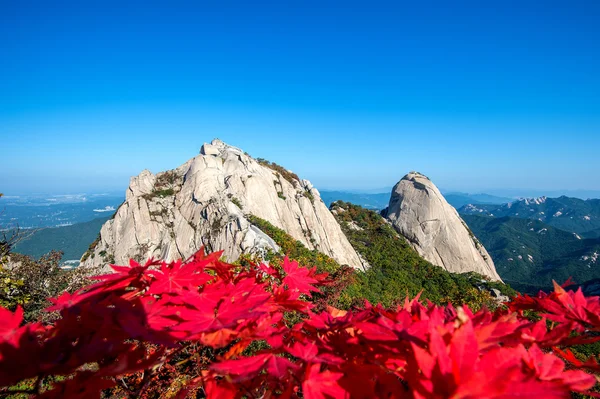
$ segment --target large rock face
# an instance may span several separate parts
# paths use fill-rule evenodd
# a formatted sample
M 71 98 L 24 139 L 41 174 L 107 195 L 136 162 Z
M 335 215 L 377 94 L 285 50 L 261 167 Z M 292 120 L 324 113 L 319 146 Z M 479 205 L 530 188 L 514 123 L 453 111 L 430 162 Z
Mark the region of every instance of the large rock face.
M 111 262 L 124 265 L 129 258 L 142 259 L 152 257 L 170 260 L 189 257 L 203 245 L 210 251 L 223 250 L 228 261 L 234 261 L 243 253 L 264 253 L 266 249 L 279 250 L 276 243 L 248 220 L 248 216 L 255 215 L 282 229 L 311 249 L 317 249 L 340 263 L 363 269 L 363 263 L 346 238 L 333 216 L 320 198 L 319 192 L 306 180 L 299 180 L 296 175 L 282 168 L 260 163 L 239 149 L 214 139 L 211 144 L 204 144 L 200 154 L 176 169 L 154 175 L 146 170 L 131 179 L 125 200 L 112 219 L 102 227 L 99 242 L 92 252 L 82 258 L 82 266 L 104 266 Z
M 493 261 L 483 246 L 470 231 L 455 209 L 448 203 L 434 184 L 426 177 L 416 172 L 411 172 L 399 181 L 393 188 L 388 208 L 383 213 L 399 233 L 404 236 L 423 258 L 436 265 L 440 266 L 449 271 L 459 273 L 473 271 L 489 277 L 494 280 L 501 280 L 495 269 Z

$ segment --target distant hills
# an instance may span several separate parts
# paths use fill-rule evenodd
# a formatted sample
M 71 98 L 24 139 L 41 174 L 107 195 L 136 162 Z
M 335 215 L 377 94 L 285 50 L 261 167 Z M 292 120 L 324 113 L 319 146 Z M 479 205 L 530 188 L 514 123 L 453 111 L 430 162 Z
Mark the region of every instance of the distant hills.
M 600 278 L 600 239 L 582 239 L 576 234 L 559 229 L 537 220 L 511 217 L 493 217 L 462 214 L 463 218 L 473 232 L 487 249 L 495 263 L 497 271 L 503 279 L 517 289 L 530 292 L 551 287 L 553 279 L 561 283 L 571 277 L 578 283 L 583 283 L 589 280 Z
M 362 193 L 342 191 L 320 191 L 321 198 L 328 207 L 335 201 L 339 201 L 348 202 L 362 207 L 367 209 L 376 210 L 381 210 L 388 206 L 391 189 L 389 191 L 381 193 Z
M 483 193 L 479 194 L 472 194 L 456 192 L 451 192 L 449 193 L 445 193 L 444 196 L 449 203 L 454 207 L 458 209 L 463 206 L 469 204 L 502 204 L 514 201 L 514 198 L 496 196 L 488 194 Z
M 469 204 L 459 208 L 459 213 L 466 215 L 473 215 L 502 217 L 506 216 L 538 220 L 558 229 L 576 233 L 582 237 L 598 237 L 600 233 L 600 199 L 592 199 L 584 200 L 563 196 L 556 198 L 543 197 L 523 199 L 502 205 L 478 204 Z
M 551 288 L 552 280 L 563 282 L 570 277 L 585 287 L 588 281 L 600 279 L 600 199 L 582 199 L 563 196 L 554 199 L 543 196 L 535 198 L 525 198 L 504 204 L 466 204 L 459 208 L 462 217 L 490 253 L 502 278 L 517 289 L 528 292 Z
M 74 224 L 69 226 L 50 228 L 43 228 L 34 232 L 16 245 L 12 251 L 38 258 L 52 250 L 55 250 L 64 252 L 63 261 L 74 260 L 79 260 L 88 248 L 90 244 L 96 239 L 102 226 L 110 217 L 100 217 L 87 222 Z
M 322 200 L 329 206 L 334 202 L 339 200 L 357 205 L 367 209 L 376 210 L 381 210 L 388 206 L 391 189 L 390 191 L 379 193 L 364 193 L 344 191 L 320 191 Z M 456 192 L 444 194 L 445 199 L 456 209 L 468 204 L 501 204 L 516 200 L 514 198 L 502 197 L 482 193 L 480 194 L 472 194 Z

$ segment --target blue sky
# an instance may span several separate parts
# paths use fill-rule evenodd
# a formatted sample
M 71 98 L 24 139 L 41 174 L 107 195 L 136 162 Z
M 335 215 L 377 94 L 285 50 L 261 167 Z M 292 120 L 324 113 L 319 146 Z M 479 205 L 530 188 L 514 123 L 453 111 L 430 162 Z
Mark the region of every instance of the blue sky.
M 391 186 L 409 170 L 419 170 L 445 189 L 475 192 L 498 188 L 539 189 L 600 189 L 600 3 L 596 1 L 350 2 L 211 2 L 80 2 L 0 2 L 0 191 L 7 193 L 125 190 L 129 177 L 147 168 L 155 172 L 176 167 L 197 154 L 202 143 L 217 137 L 254 155 L 280 163 L 324 189 L 363 189 Z

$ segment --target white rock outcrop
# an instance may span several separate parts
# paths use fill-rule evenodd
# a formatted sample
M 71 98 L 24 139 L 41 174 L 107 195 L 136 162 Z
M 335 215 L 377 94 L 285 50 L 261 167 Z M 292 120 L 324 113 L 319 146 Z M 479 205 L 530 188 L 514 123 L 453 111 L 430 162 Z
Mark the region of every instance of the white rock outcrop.
M 473 271 L 489 277 L 493 280 L 501 281 L 490 256 L 482 245 L 468 228 L 455 209 L 448 203 L 435 185 L 425 176 L 416 172 L 411 172 L 402 178 L 393 188 L 388 208 L 383 211 L 383 216 L 387 218 L 398 232 L 407 239 L 410 244 L 426 260 L 451 272 L 459 273 Z
M 342 264 L 361 269 L 366 267 L 347 239 L 315 188 L 306 180 L 299 180 L 290 172 L 260 163 L 239 149 L 228 145 L 219 140 L 214 140 L 209 144 L 203 144 L 200 154 L 176 169 L 154 175 L 146 170 L 131 179 L 125 202 L 120 206 L 112 220 L 107 221 L 101 229 L 100 240 L 93 250 L 82 258 L 82 266 L 104 266 L 111 262 L 124 265 L 131 258 L 143 260 L 152 257 L 169 260 L 189 257 L 203 245 L 210 251 L 223 250 L 227 261 L 234 261 L 243 253 L 263 253 L 268 249 L 279 251 L 277 244 L 249 220 L 250 214 L 259 217 L 282 229 L 310 249 L 317 249 Z

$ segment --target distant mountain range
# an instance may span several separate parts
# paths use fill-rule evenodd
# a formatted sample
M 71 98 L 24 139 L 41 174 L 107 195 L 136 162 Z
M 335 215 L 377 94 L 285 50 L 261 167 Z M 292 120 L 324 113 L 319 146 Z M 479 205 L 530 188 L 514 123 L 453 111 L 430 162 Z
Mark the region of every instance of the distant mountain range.
M 597 237 L 600 233 L 600 199 L 583 200 L 576 198 L 562 196 L 557 198 L 551 198 L 543 197 L 523 199 L 502 205 L 478 204 L 468 204 L 458 209 L 460 214 L 467 215 L 473 215 L 503 217 L 507 216 L 537 220 L 562 230 L 577 233 L 581 238 L 588 237 Z
M 376 210 L 381 210 L 388 206 L 391 189 L 389 191 L 381 193 L 362 193 L 342 191 L 320 191 L 321 198 L 328 207 L 334 202 L 340 200 L 340 201 L 349 202 L 367 209 Z
M 328 205 L 338 200 L 351 203 L 372 210 L 381 210 L 388 206 L 391 189 L 389 191 L 380 193 L 366 193 L 343 191 L 320 191 L 322 200 Z M 514 198 L 502 197 L 482 193 L 480 194 L 472 194 L 457 192 L 452 192 L 444 194 L 445 199 L 455 208 L 457 209 L 467 204 L 501 204 L 514 201 Z
M 543 196 L 555 198 L 563 196 L 582 199 L 600 198 L 600 190 L 587 190 L 581 189 L 571 190 L 563 189 L 559 190 L 523 189 L 497 189 L 489 188 L 482 191 L 495 196 L 514 198 L 524 198 L 539 197 Z
M 444 193 L 444 196 L 449 203 L 454 207 L 458 209 L 463 206 L 469 204 L 501 204 L 508 203 L 515 200 L 514 198 L 504 197 L 497 196 L 483 193 L 479 194 L 472 194 L 457 192 L 452 192 L 448 193 Z
M 464 221 L 487 249 L 495 263 L 498 272 L 505 282 L 511 284 L 514 288 L 533 293 L 539 289 L 547 289 L 552 286 L 552 280 L 562 283 L 570 277 L 578 283 L 583 283 L 589 280 L 600 278 L 600 239 L 581 239 L 577 234 L 558 229 L 540 221 L 522 218 L 462 215 Z

